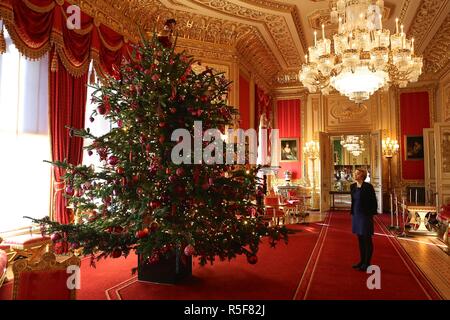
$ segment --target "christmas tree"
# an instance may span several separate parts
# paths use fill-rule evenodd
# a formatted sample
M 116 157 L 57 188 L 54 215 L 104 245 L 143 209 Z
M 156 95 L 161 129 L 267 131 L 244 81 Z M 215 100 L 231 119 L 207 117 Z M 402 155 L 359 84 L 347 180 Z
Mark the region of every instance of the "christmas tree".
M 280 240 L 288 241 L 286 227 L 270 226 L 261 219 L 263 208 L 256 198 L 262 191 L 256 174 L 259 168 L 248 164 L 206 163 L 195 158 L 195 150 L 173 152 L 181 142 L 194 145 L 194 126 L 200 123 L 202 132 L 211 128 L 224 129 L 232 124 L 238 112 L 226 103 L 230 83 L 223 76 L 208 68 L 198 73 L 193 72 L 192 66 L 195 61 L 184 53 L 175 53 L 175 46 L 154 37 L 136 46 L 131 60 L 123 62 L 102 85 L 97 85 L 91 100 L 98 105 L 90 120 L 95 126 L 95 117 L 102 116 L 110 120 L 113 128 L 105 135 L 93 136 L 88 129 L 69 129 L 73 139 L 88 139 L 93 142 L 87 147 L 90 156 L 98 156 L 103 164 L 99 170 L 83 165 L 74 166 L 65 162 L 57 162 L 52 164 L 65 168 L 65 197 L 82 214 L 77 224 L 62 225 L 47 218 L 36 220 L 42 227 L 42 231 L 51 235 L 54 242 L 68 243 L 72 249 L 82 248 L 82 254 L 91 256 L 93 264 L 102 257 L 118 258 L 134 251 L 147 263 L 154 264 L 177 249 L 185 255 L 198 257 L 200 264 L 233 258 L 244 253 L 249 263 L 256 263 L 258 248 L 262 237 L 267 236 L 273 247 Z M 221 136 L 201 143 L 202 149 L 213 145 L 213 157 L 227 151 L 220 148 Z M 176 129 L 188 129 L 189 137 L 182 139 L 172 137 Z M 185 158 L 184 164 L 173 161 L 174 154 Z

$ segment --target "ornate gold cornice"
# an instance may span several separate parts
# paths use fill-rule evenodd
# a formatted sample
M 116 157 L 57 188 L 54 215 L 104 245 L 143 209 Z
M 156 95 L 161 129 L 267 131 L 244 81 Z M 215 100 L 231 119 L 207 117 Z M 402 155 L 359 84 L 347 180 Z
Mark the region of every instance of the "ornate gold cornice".
M 436 19 L 440 14 L 446 5 L 448 0 L 423 0 L 410 27 L 409 32 L 410 36 L 414 37 L 416 42 L 417 48 L 421 47 L 432 27 L 436 23 Z
M 286 21 L 284 17 L 280 15 L 271 14 L 248 7 L 237 4 L 231 1 L 223 0 L 219 1 L 215 0 L 191 0 L 191 1 L 204 7 L 232 17 L 239 17 L 250 21 L 263 23 L 263 27 L 267 29 L 269 33 L 281 54 L 281 57 L 288 67 L 298 67 L 301 63 L 301 58 L 299 53 L 294 44 L 294 41 Z
M 296 5 L 293 5 L 270 0 L 241 0 L 244 2 L 255 5 L 258 5 L 265 8 L 270 8 L 275 10 L 282 11 L 290 13 L 292 17 L 301 42 L 302 47 L 304 52 L 307 52 L 307 48 L 305 35 L 301 23 L 300 14 Z
M 245 38 L 240 39 L 236 45 L 236 50 L 239 60 L 251 70 L 257 74 L 268 88 L 272 87 L 274 82 L 274 77 L 281 68 L 277 60 L 259 33 L 248 33 Z
M 425 72 L 431 72 L 435 74 L 444 70 L 450 62 L 450 54 L 449 56 L 450 48 L 450 14 L 449 14 L 436 33 L 430 42 L 424 53 L 424 66 Z

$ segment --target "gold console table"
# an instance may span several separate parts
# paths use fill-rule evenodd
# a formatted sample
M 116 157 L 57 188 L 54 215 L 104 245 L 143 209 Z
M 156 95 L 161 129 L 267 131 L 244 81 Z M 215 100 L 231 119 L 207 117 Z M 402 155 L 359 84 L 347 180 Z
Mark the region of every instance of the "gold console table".
M 402 203 L 401 205 L 402 209 L 408 212 L 409 219 L 408 223 L 411 225 L 419 224 L 415 230 L 411 228 L 408 232 L 408 234 L 432 235 L 437 235 L 437 232 L 431 231 L 427 228 L 425 223 L 426 219 L 426 215 L 429 213 L 432 214 L 436 214 L 437 210 L 436 206 L 432 205 L 421 204 L 411 203 Z M 416 214 L 419 216 L 418 220 L 417 222 Z

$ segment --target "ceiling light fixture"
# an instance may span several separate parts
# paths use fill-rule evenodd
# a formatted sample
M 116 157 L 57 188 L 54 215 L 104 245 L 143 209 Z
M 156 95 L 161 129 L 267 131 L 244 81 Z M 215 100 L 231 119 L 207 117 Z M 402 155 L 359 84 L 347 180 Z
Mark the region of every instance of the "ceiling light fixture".
M 333 35 L 333 41 L 325 37 L 325 26 L 322 24 L 322 39 L 318 40 L 316 30 L 314 34 L 314 46 L 309 47 L 309 55 L 304 56 L 306 61 L 299 73 L 299 79 L 302 83 L 311 93 L 320 92 L 325 95 L 329 94 L 333 88 L 357 103 L 368 100 L 373 93 L 381 88 L 388 89 L 391 84 L 406 87 L 409 82 L 416 82 L 422 72 L 423 58 L 414 54 L 414 39 L 407 39 L 402 24 L 399 31 L 399 22 L 396 18 L 396 33 L 391 35 L 389 30 L 382 28 L 382 15 L 384 4 L 384 0 L 379 0 L 374 3 L 370 0 L 338 0 L 332 10 L 331 15 L 332 22 L 338 22 L 338 33 Z

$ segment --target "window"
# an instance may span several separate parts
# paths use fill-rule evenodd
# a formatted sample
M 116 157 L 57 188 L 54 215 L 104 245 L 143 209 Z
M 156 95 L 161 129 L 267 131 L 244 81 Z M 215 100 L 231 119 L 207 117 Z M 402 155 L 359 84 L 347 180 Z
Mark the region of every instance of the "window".
M 88 85 L 87 98 L 85 118 L 85 128 L 90 130 L 91 134 L 98 137 L 103 135 L 109 132 L 113 126 L 109 120 L 100 115 L 95 116 L 93 123 L 90 120 L 92 113 L 98 106 L 98 105 L 91 102 L 92 94 L 94 93 L 95 89 Z M 83 155 L 83 165 L 93 165 L 98 171 L 103 165 L 95 151 L 89 157 L 87 150 L 84 150 Z M 88 139 L 84 139 L 84 146 L 92 145 L 92 140 Z M 92 64 L 91 62 L 90 72 L 92 72 Z
M 50 205 L 51 165 L 42 161 L 51 159 L 51 155 L 48 122 L 48 56 L 43 57 L 40 61 L 30 61 L 21 56 L 13 44 L 7 32 L 5 36 L 7 50 L 5 54 L 0 55 L 0 175 L 0 232 L 8 231 L 31 225 L 29 220 L 22 217 L 27 216 L 40 218 L 49 214 Z

